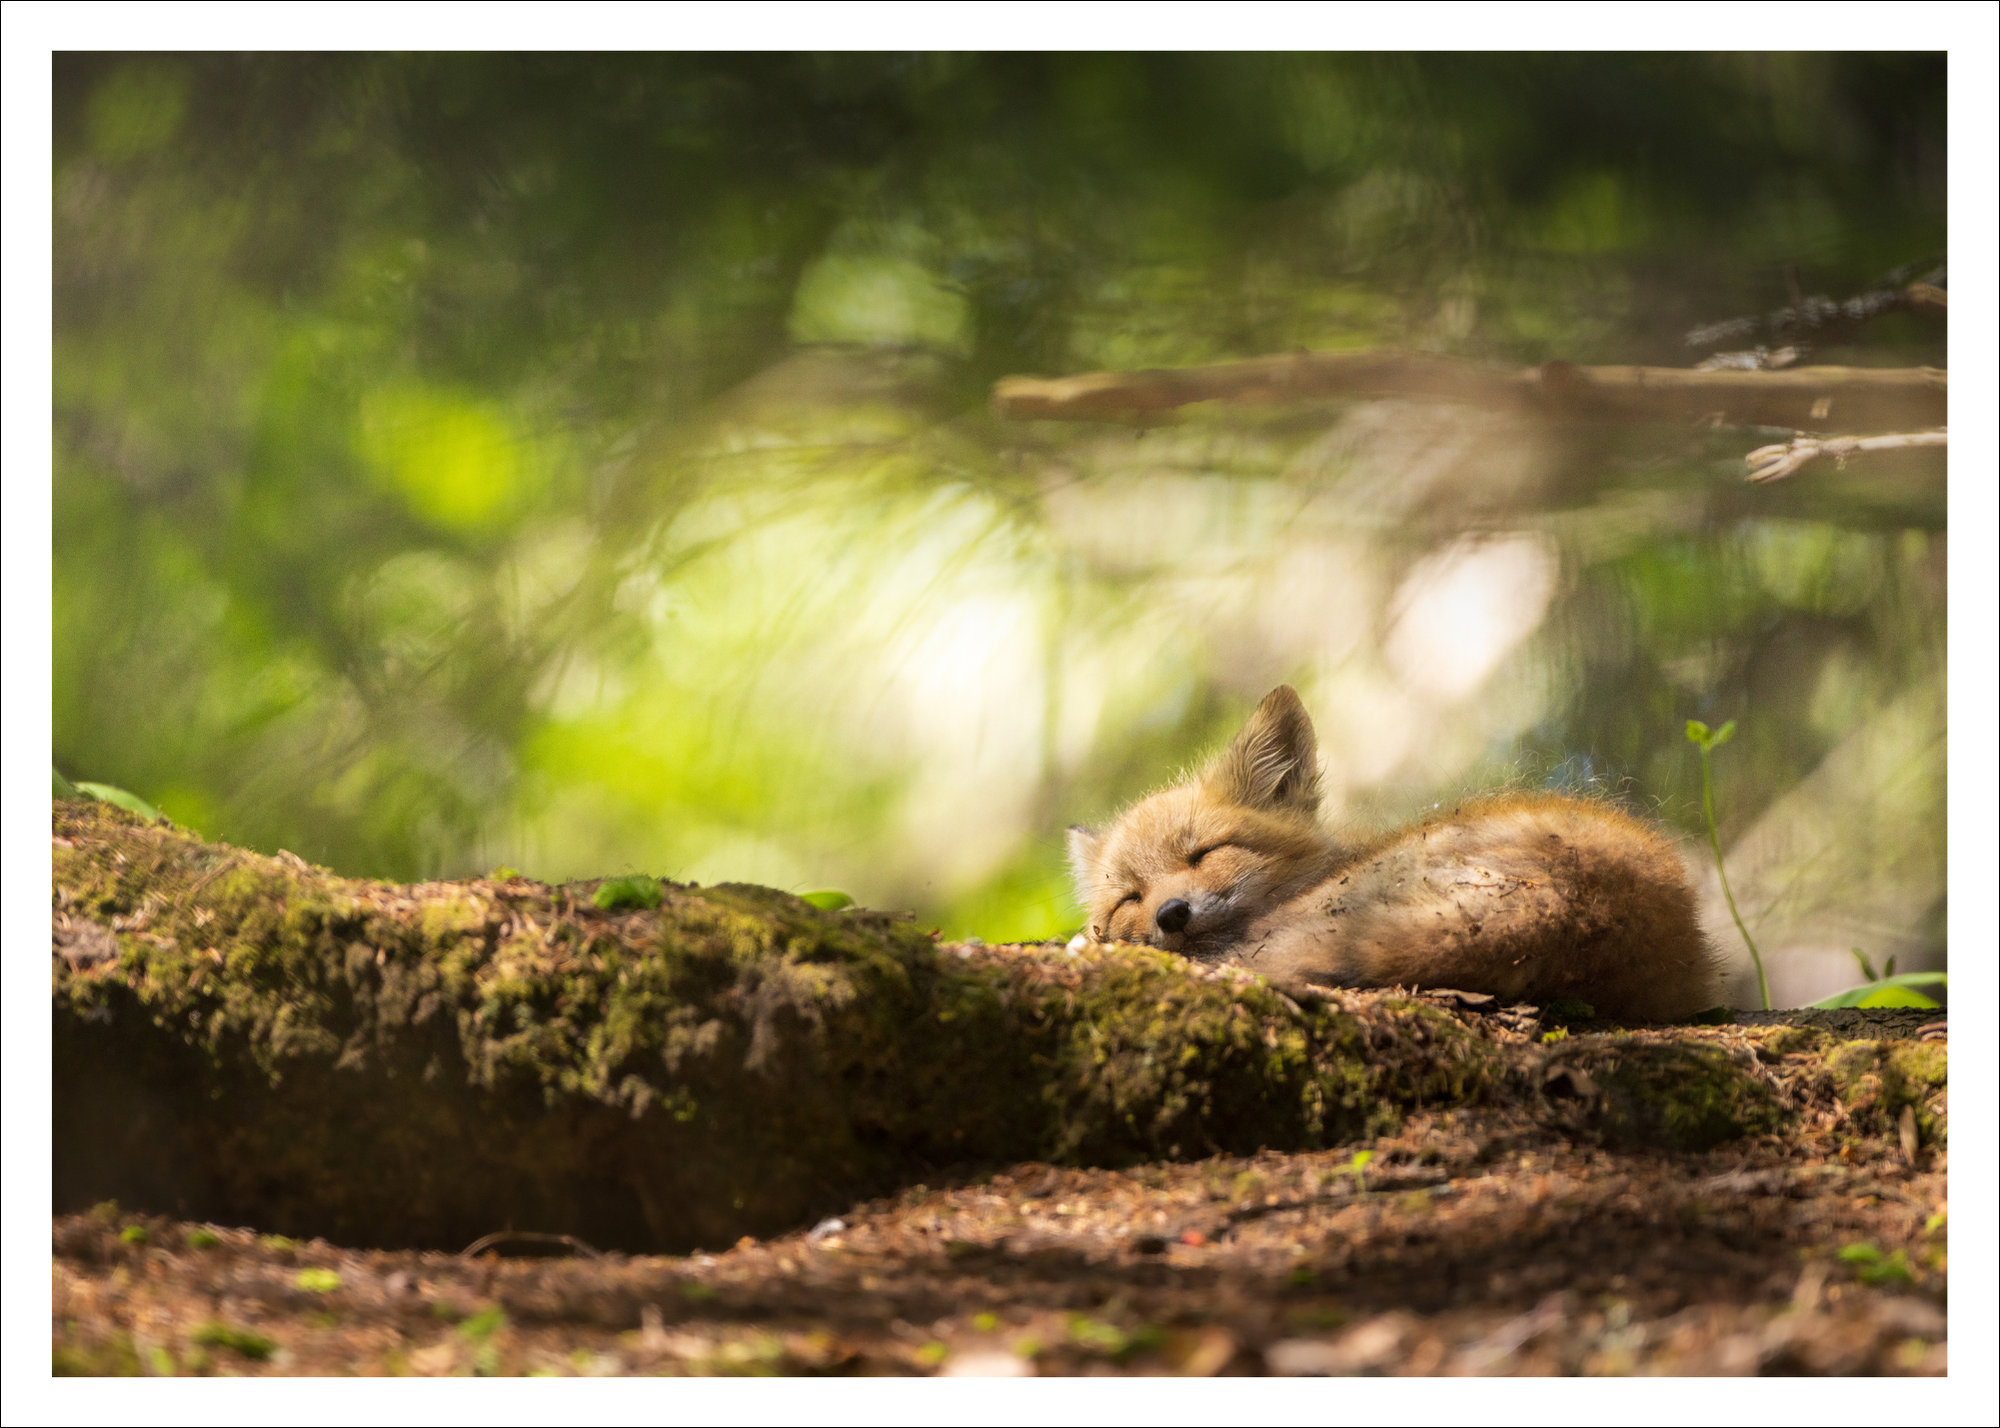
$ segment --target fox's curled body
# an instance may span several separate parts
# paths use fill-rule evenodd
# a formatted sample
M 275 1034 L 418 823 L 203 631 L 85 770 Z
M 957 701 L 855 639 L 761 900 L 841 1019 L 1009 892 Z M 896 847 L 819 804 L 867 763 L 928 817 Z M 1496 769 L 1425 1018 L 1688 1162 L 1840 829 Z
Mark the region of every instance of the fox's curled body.
M 1143 800 L 1102 831 L 1071 829 L 1071 856 L 1092 939 L 1148 943 L 1203 960 L 1231 960 L 1278 979 L 1356 986 L 1444 986 L 1540 1003 L 1565 995 L 1590 1003 L 1602 1015 L 1631 1020 L 1670 1021 L 1714 1004 L 1715 967 L 1684 866 L 1666 837 L 1606 803 L 1548 794 L 1509 794 L 1473 802 L 1357 847 L 1338 844 L 1318 823 L 1318 776 L 1313 728 L 1294 691 L 1284 686 L 1269 695 L 1237 739 L 1196 778 Z

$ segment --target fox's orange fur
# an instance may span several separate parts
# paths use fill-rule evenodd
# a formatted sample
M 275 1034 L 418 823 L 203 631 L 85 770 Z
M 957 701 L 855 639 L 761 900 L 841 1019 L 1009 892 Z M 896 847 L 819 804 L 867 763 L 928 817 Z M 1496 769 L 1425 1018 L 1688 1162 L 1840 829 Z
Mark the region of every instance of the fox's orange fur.
M 1670 1021 L 1714 1004 L 1715 962 L 1697 921 L 1695 895 L 1677 851 L 1663 835 L 1605 803 L 1541 793 L 1515 793 L 1483 799 L 1359 846 L 1341 846 L 1320 826 L 1316 739 L 1296 692 L 1281 686 L 1267 697 L 1233 743 L 1194 779 L 1143 799 L 1102 831 L 1070 830 L 1071 860 L 1093 940 L 1147 943 L 1203 960 L 1239 962 L 1267 976 L 1349 986 L 1440 986 L 1539 1003 L 1565 995 L 1590 1003 L 1601 1015 L 1632 1020 Z

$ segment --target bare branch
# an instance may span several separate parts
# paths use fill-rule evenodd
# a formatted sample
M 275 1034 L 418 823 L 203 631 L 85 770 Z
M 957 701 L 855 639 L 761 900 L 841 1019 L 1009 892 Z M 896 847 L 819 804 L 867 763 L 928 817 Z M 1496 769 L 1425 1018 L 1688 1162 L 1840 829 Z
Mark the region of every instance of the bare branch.
M 1790 477 L 1818 458 L 1832 457 L 1841 468 L 1850 456 L 1873 452 L 1924 447 L 1944 447 L 1948 444 L 1946 430 L 1859 437 L 1819 438 L 1801 436 L 1788 443 L 1768 445 L 1752 451 L 1744 458 L 1751 469 L 1746 479 L 1751 482 L 1766 483 Z
M 1779 371 L 1615 366 L 1580 367 L 1560 361 L 1516 370 L 1434 356 L 1381 351 L 1280 355 L 1196 368 L 1091 373 L 1061 378 L 1006 377 L 994 385 L 995 414 L 1010 419 L 1142 421 L 1196 402 L 1266 403 L 1335 397 L 1415 397 L 1519 410 L 1567 420 L 1653 421 L 1692 420 L 1729 424 L 1855 429 L 1942 424 L 1946 416 L 1947 373 L 1931 368 L 1794 367 Z
M 1683 341 L 1691 348 L 1709 348 L 1763 338 L 1768 344 L 1803 345 L 1809 342 L 1825 343 L 1843 336 L 1880 315 L 1901 311 L 1946 312 L 1943 267 L 1906 286 L 1886 287 L 1837 301 L 1822 295 L 1795 296 L 1793 304 L 1759 316 L 1728 319 L 1696 327 L 1688 332 Z

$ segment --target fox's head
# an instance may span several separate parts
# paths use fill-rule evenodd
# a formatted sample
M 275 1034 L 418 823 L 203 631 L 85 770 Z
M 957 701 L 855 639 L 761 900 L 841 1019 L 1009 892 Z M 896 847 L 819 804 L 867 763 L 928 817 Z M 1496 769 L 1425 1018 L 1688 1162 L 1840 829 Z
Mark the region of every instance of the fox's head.
M 1318 825 L 1319 781 L 1313 726 L 1294 689 L 1283 685 L 1270 693 L 1231 744 L 1191 781 L 1151 795 L 1099 832 L 1078 826 L 1069 829 L 1069 849 L 1080 901 L 1088 911 L 1087 933 L 1094 940 L 1145 943 L 1197 957 L 1222 955 L 1254 918 L 1327 876 L 1335 856 L 1334 845 Z

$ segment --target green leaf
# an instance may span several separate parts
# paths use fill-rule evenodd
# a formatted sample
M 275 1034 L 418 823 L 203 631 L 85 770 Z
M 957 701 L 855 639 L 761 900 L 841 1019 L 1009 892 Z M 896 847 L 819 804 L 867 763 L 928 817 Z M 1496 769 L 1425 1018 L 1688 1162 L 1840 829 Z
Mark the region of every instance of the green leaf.
M 1857 947 L 1850 949 L 1859 966 L 1862 973 L 1867 982 L 1872 983 L 1881 979 L 1871 960 L 1861 948 Z
M 1710 737 L 1710 732 L 1708 727 L 1704 722 L 1692 719 L 1687 721 L 1686 728 L 1686 736 L 1689 742 L 1699 745 L 1705 745 Z
M 854 905 L 854 899 L 844 892 L 836 890 L 822 890 L 800 894 L 802 900 L 821 910 L 828 911 L 836 911 Z
M 150 821 L 158 821 L 162 815 L 153 806 L 129 791 L 116 787 L 93 782 L 80 782 L 74 786 L 84 794 L 122 808 Z
M 341 1277 L 337 1271 L 323 1268 L 305 1268 L 298 1272 L 295 1282 L 300 1289 L 315 1293 L 323 1294 L 332 1292 L 341 1286 Z
M 1863 1008 L 1884 1007 L 1906 1007 L 1928 1009 L 1937 1009 L 1941 1004 L 1932 998 L 1904 987 L 1887 986 L 1864 997 L 1856 1005 Z
M 1714 733 L 1710 742 L 1710 748 L 1717 747 L 1731 739 L 1737 723 L 1733 719 L 1726 722 L 1718 729 Z
M 84 796 L 76 786 L 72 784 L 52 766 L 52 796 L 56 798 L 71 799 Z
M 1867 1005 L 1888 1006 L 1896 1005 L 1933 1007 L 1939 1004 L 1927 999 L 1913 1002 L 1871 1002 L 1867 999 L 1888 989 L 1898 989 L 1922 986 L 1948 986 L 1948 981 L 1946 972 L 1914 972 L 1880 979 L 1835 995 L 1811 1004 L 1809 1009 L 1840 1009 Z

